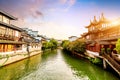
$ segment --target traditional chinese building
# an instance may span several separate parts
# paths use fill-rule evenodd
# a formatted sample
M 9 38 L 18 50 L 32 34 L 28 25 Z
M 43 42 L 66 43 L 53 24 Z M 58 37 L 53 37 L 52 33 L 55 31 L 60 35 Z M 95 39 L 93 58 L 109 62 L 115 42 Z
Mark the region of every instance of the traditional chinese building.
M 120 19 L 113 20 L 109 20 L 106 18 L 105 18 L 103 13 L 102 13 L 99 20 L 96 19 L 96 17 L 95 15 L 93 21 L 90 21 L 90 24 L 87 26 L 86 27 L 88 30 L 88 32 L 81 35 L 86 41 L 87 47 L 86 45 L 87 49 L 88 50 L 95 52 L 100 52 L 100 50 L 103 46 L 106 50 L 109 46 L 109 48 L 114 49 L 115 47 L 116 42 L 119 37 L 120 39 Z
M 5 12 L 0 10 L 0 53 L 4 53 L 3 54 L 6 52 L 13 52 L 18 50 L 22 50 L 22 44 L 25 42 L 22 42 L 20 38 L 21 38 L 21 33 L 22 29 L 16 26 L 11 24 L 11 20 L 16 20 L 18 19 L 13 16 Z

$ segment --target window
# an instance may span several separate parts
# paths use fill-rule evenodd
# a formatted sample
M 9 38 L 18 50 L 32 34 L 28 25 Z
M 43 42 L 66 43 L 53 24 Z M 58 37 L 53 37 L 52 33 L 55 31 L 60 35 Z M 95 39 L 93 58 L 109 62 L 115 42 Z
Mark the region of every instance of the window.
M 17 31 L 15 31 L 15 36 L 18 37 L 19 37 L 19 32 Z
M 0 13 L 0 21 L 2 21 L 2 15 Z
M 85 39 L 89 39 L 89 35 L 85 37 L 87 38 Z
M 9 35 L 12 36 L 12 29 L 9 29 Z
M 4 26 L 0 26 L 0 35 L 4 35 L 5 33 L 5 27 Z
M 9 33 L 9 28 L 6 28 L 5 36 L 6 34 L 8 37 Z
M 8 17 L 7 19 L 7 17 L 3 16 L 3 22 L 9 24 L 10 24 L 9 21 L 10 21 Z
M 0 52 L 3 52 L 3 44 L 0 44 Z

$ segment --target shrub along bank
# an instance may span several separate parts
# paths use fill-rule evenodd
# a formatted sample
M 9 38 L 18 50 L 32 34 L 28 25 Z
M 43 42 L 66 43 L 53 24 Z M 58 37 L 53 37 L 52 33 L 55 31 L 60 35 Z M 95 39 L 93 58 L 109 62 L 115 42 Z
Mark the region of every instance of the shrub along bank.
M 56 49 L 58 44 L 57 40 L 53 39 L 49 40 L 51 41 L 44 41 L 42 44 L 42 50 L 51 49 L 51 50 Z
M 77 40 L 72 42 L 71 42 L 67 40 L 64 40 L 61 45 L 63 48 L 65 50 L 78 53 L 79 54 L 83 54 L 83 56 L 86 50 L 85 44 L 84 40 L 80 39 Z
M 85 54 L 86 50 L 86 46 L 85 41 L 81 39 L 77 39 L 76 41 L 71 42 L 67 40 L 62 41 L 61 47 L 62 45 L 63 49 L 63 50 L 68 51 L 69 51 L 70 54 L 70 51 L 73 55 L 76 54 L 74 55 L 80 56 L 86 58 L 86 56 L 88 60 L 95 64 L 102 64 L 102 60 L 98 58 L 93 58 L 89 57 L 86 55 Z

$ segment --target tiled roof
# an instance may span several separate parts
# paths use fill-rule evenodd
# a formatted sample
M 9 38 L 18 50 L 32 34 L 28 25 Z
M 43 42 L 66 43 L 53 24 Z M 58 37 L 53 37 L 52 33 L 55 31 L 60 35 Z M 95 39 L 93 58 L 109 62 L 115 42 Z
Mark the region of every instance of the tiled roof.
M 0 9 L 0 14 L 4 14 L 3 15 L 8 17 L 13 20 L 17 20 L 17 18 L 9 14 L 8 13 L 1 10 Z

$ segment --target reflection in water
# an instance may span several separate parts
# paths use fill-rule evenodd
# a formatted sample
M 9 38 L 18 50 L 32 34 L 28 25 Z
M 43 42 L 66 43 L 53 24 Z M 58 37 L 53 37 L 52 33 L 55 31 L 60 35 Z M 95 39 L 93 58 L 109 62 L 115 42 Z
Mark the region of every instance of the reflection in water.
M 46 51 L 42 53 L 44 54 L 37 55 L 33 57 L 10 65 L 2 68 L 0 69 L 0 73 L 3 73 L 1 74 L 0 75 L 0 80 L 120 80 L 112 74 L 106 71 L 105 71 L 97 66 L 94 65 L 85 60 L 81 60 L 70 56 L 66 54 L 60 50 L 55 50 L 53 51 Z
M 18 80 L 22 77 L 26 76 L 32 72 L 36 70 L 37 70 L 37 66 L 38 66 L 41 60 L 41 53 L 40 55 L 34 56 L 31 58 L 26 59 L 21 61 L 7 66 L 0 68 L 0 80 Z
M 113 75 L 113 74 L 106 71 L 99 67 L 95 65 L 90 63 L 89 61 L 83 59 L 79 60 L 81 59 L 78 60 L 78 59 L 74 57 L 70 57 L 70 56 L 66 54 L 62 54 L 64 55 L 65 62 L 70 65 L 72 70 L 74 70 L 76 75 L 81 76 L 87 75 L 86 76 L 90 79 L 84 79 L 87 80 L 118 80 L 120 79 L 114 76 L 116 75 Z M 65 53 L 64 51 L 63 53 Z

